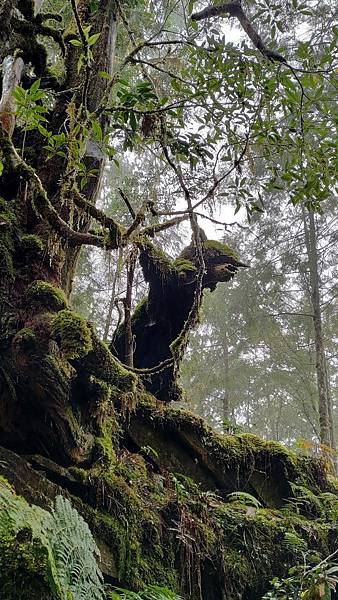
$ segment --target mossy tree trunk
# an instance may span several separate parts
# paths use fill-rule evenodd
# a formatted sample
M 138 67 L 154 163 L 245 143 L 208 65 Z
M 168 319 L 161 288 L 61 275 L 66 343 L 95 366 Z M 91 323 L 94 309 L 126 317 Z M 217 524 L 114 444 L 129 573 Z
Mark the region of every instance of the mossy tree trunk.
M 0 333 L 1 337 L 0 364 L 0 441 L 10 446 L 53 453 L 62 460 L 85 460 L 93 450 L 93 438 L 98 432 L 98 419 L 91 412 L 95 411 L 95 395 L 91 394 L 89 406 L 85 406 L 85 398 L 74 409 L 79 379 L 93 387 L 94 373 L 80 361 L 99 353 L 102 361 L 109 360 L 109 354 L 82 319 L 72 320 L 73 315 L 68 309 L 68 300 L 80 247 L 89 242 L 103 247 L 105 239 L 89 234 L 90 219 L 95 204 L 104 159 L 86 155 L 86 129 L 71 149 L 76 123 L 84 123 L 98 108 L 107 91 L 107 78 L 100 77 L 99 70 L 111 74 L 114 60 L 117 22 L 115 3 L 110 0 L 100 1 L 100 9 L 93 14 L 88 1 L 82 0 L 76 3 L 68 37 L 52 27 L 54 17 L 35 14 L 33 3 L 0 1 L 0 13 L 3 18 L 3 34 L 0 41 L 0 61 L 8 67 L 3 69 L 3 86 L 0 106 L 1 136 L 0 156 L 3 172 L 0 181 Z M 68 130 L 65 148 L 49 157 L 45 139 L 42 128 L 15 127 L 16 104 L 12 92 L 21 81 L 22 87 L 29 90 L 38 77 L 37 90 L 47 87 L 55 92 L 53 105 L 48 114 L 48 128 L 52 135 L 64 131 L 66 122 Z M 49 72 L 45 47 L 40 40 L 53 40 L 64 71 L 62 80 L 56 80 Z M 89 25 L 91 32 L 100 32 L 100 37 L 91 51 L 95 69 L 91 69 L 84 40 L 82 48 L 70 44 L 69 38 L 81 39 Z M 96 177 L 90 178 L 81 193 L 73 173 L 77 159 L 83 162 L 88 170 L 96 169 Z M 81 53 L 85 56 L 85 74 L 78 72 L 78 63 Z M 100 112 L 98 122 L 104 134 L 108 121 Z M 127 380 L 132 388 L 135 378 L 125 373 Z M 111 246 L 117 246 L 117 239 L 110 238 Z M 105 381 L 101 381 L 101 392 L 104 396 Z M 86 91 L 81 85 L 86 76 Z

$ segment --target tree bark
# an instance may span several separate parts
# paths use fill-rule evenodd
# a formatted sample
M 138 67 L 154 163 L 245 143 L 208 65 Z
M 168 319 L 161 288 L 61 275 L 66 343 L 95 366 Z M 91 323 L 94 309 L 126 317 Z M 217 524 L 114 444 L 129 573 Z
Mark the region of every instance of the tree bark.
M 98 177 L 77 195 L 71 185 L 71 174 L 67 173 L 68 164 L 64 156 L 55 155 L 48 162 L 45 148 L 46 140 L 37 128 L 24 134 L 26 140 L 24 158 L 15 150 L 22 147 L 23 132 L 13 122 L 14 105 L 9 112 L 7 99 L 14 101 L 10 91 L 19 83 L 23 63 L 32 62 L 35 75 L 43 83 L 48 74 L 38 55 L 44 50 L 39 41 L 39 22 L 33 14 L 33 3 L 18 2 L 18 9 L 6 12 L 6 34 L 0 40 L 0 60 L 4 60 L 10 50 L 13 57 L 20 52 L 20 57 L 5 65 L 1 105 L 2 129 L 0 137 L 0 158 L 3 168 L 0 184 L 0 428 L 0 443 L 19 451 L 36 451 L 52 457 L 64 464 L 89 462 L 98 452 L 96 441 L 102 434 L 103 413 L 109 423 L 109 386 L 116 385 L 122 392 L 134 392 L 137 378 L 119 366 L 88 323 L 69 309 L 67 296 L 70 290 L 79 249 L 87 240 L 102 247 L 118 247 L 119 239 L 106 239 L 88 232 L 91 218 L 102 219 L 103 232 L 113 231 L 112 219 L 103 218 L 94 206 L 103 167 L 102 159 L 84 158 L 88 166 L 98 168 Z M 95 16 L 87 10 L 88 2 L 83 0 L 76 4 L 83 26 L 91 26 L 92 33 L 100 32 L 99 41 L 92 47 L 93 61 L 88 80 L 89 99 L 85 114 L 98 108 L 109 83 L 98 74 L 100 70 L 111 73 L 115 52 L 116 30 L 116 5 L 110 0 L 103 0 Z M 59 85 L 53 106 L 48 115 L 48 129 L 55 134 L 68 128 L 71 135 L 70 119 L 72 114 L 81 115 L 81 99 L 67 90 L 82 84 L 76 65 L 80 51 L 69 43 L 64 58 L 66 76 Z M 104 132 L 107 117 L 99 117 Z M 30 41 L 22 32 L 29 29 L 32 33 Z M 0 1 L 0 13 L 8 4 Z M 31 81 L 23 81 L 23 87 L 31 87 Z M 42 72 L 36 72 L 39 64 Z
M 123 259 L 121 247 L 118 252 L 117 266 L 114 273 L 111 292 L 108 309 L 104 327 L 103 340 L 104 342 L 108 342 L 110 329 L 112 325 L 113 310 L 115 305 L 116 291 L 117 286 L 120 275 L 121 265 Z
M 126 296 L 124 304 L 125 316 L 125 321 L 124 325 L 125 331 L 125 364 L 133 368 L 134 363 L 133 356 L 134 356 L 132 324 L 131 320 L 132 310 L 132 297 L 134 278 L 135 269 L 136 263 L 136 256 L 135 251 L 133 248 L 127 260 L 127 285 Z
M 223 331 L 222 344 L 224 363 L 224 394 L 222 400 L 222 411 L 224 420 L 228 420 L 230 417 L 230 402 L 229 381 L 230 363 L 228 339 L 226 331 Z

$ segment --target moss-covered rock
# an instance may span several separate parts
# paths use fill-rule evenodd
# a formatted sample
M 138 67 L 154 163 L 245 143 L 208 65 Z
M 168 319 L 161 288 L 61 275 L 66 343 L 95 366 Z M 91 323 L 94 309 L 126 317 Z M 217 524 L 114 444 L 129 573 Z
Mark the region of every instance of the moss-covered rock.
M 0 533 L 0 596 L 1 600 L 49 600 L 54 600 L 48 581 L 47 564 L 47 551 L 40 541 L 32 538 L 32 533 L 29 527 L 28 527 L 16 533 L 9 531 L 5 533 Z

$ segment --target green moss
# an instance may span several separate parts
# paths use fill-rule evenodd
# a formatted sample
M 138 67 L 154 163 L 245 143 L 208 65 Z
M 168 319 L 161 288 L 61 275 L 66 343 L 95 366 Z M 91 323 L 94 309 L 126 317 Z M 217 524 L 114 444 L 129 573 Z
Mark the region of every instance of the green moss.
M 13 343 L 13 347 L 15 348 L 16 352 L 25 353 L 29 355 L 35 352 L 37 345 L 38 340 L 35 331 L 31 327 L 27 327 L 18 331 L 14 338 Z
M 12 255 L 13 247 L 12 241 L 10 237 L 0 233 L 0 275 L 6 279 L 13 280 L 14 278 L 14 271 Z
M 157 285 L 159 280 L 168 278 L 175 272 L 173 266 L 172 260 L 159 248 L 154 246 L 150 241 L 142 241 L 140 257 L 140 261 L 145 278 L 147 282 Z
M 19 531 L 16 535 L 10 532 L 0 535 L 0 597 L 5 600 L 52 600 L 53 597 L 48 583 L 47 566 L 47 551 L 37 539 L 32 539 L 31 529 L 27 528 Z
M 217 255 L 224 255 L 232 257 L 237 260 L 240 260 L 237 254 L 228 245 L 215 240 L 207 240 L 203 242 L 203 248 L 206 250 L 214 250 Z
M 227 591 L 226 598 L 235 598 L 237 592 L 242 597 L 260 598 L 267 587 L 272 575 L 284 576 L 287 572 L 288 567 L 304 560 L 304 551 L 310 551 L 317 554 L 317 558 L 324 557 L 329 554 L 328 541 L 332 533 L 332 525 L 323 527 L 320 523 L 310 523 L 305 519 L 296 514 L 286 516 L 279 512 L 265 509 L 253 509 L 249 513 L 247 508 L 237 508 L 227 505 L 221 505 L 218 510 L 217 518 L 222 532 L 219 537 L 220 543 L 224 550 L 224 570 L 227 583 Z
M 185 410 L 152 405 L 145 399 L 140 399 L 138 403 L 139 416 L 146 430 L 154 431 L 154 438 L 151 443 L 159 457 L 159 461 L 164 459 L 169 466 L 183 460 L 181 471 L 190 476 L 195 476 L 196 469 L 193 463 L 182 457 L 178 453 L 168 456 L 165 442 L 162 447 L 161 438 L 155 433 L 162 430 L 164 439 L 168 439 L 179 432 L 195 456 L 200 457 L 203 463 L 221 478 L 223 488 L 229 492 L 236 490 L 246 491 L 254 495 L 268 507 L 282 507 L 288 498 L 294 497 L 292 484 L 303 485 L 317 495 L 324 491 L 331 491 L 324 462 L 315 459 L 298 456 L 277 442 L 269 442 L 251 434 L 229 435 L 221 435 L 212 430 L 203 419 Z M 210 485 L 208 473 L 204 473 L 207 481 L 206 485 Z
M 4 278 L 10 280 L 14 279 L 14 272 L 13 259 L 14 249 L 13 234 L 16 224 L 16 216 L 10 207 L 10 203 L 6 202 L 4 199 L 0 198 L 0 224 L 1 222 L 0 231 L 0 275 Z
M 44 250 L 44 244 L 42 240 L 39 236 L 32 234 L 25 234 L 27 235 L 22 235 L 20 240 L 21 248 L 25 253 L 31 256 L 32 255 L 38 254 Z
M 0 197 L 0 212 L 1 220 L 3 220 L 7 223 L 15 224 L 16 222 L 16 216 L 14 210 L 12 210 L 11 203 L 7 201 Z
M 116 575 L 122 584 L 132 587 L 142 587 L 147 581 L 142 579 L 142 575 L 147 570 L 147 579 L 154 584 L 157 580 L 157 572 L 146 567 L 147 547 L 149 551 L 149 560 L 154 559 L 153 544 L 154 539 L 159 543 L 160 525 L 158 517 L 145 507 L 141 499 L 123 478 L 111 472 L 112 473 L 102 473 L 96 478 L 99 492 L 96 501 L 97 508 L 95 510 L 76 499 L 74 503 L 89 524 L 94 534 L 107 545 L 113 554 L 117 572 Z M 162 554 L 162 559 L 158 566 L 164 571 L 165 567 L 165 561 Z M 92 483 L 95 475 L 90 475 Z
M 186 503 L 181 505 L 174 503 L 168 480 L 165 484 L 168 496 L 167 504 L 159 510 L 149 495 L 151 476 L 138 456 L 126 453 L 116 467 L 119 473 L 101 474 L 98 483 L 97 510 L 82 504 L 84 516 L 99 539 L 103 540 L 112 552 L 116 566 L 116 577 L 122 587 L 141 590 L 148 584 L 153 584 L 166 586 L 194 600 L 200 598 L 199 580 L 203 573 L 204 588 L 224 593 L 224 599 L 231 600 L 238 597 L 257 599 L 263 595 L 272 577 L 285 575 L 290 566 L 304 560 L 302 552 L 306 549 L 319 560 L 327 555 L 336 547 L 338 536 L 337 526 L 333 523 L 310 522 L 293 511 L 286 515 L 281 511 L 226 504 L 218 497 L 204 496 L 194 488 Z M 139 483 L 139 479 L 144 481 L 143 490 Z
M 163 549 L 161 546 L 153 547 L 153 552 L 147 556 L 140 553 L 138 560 L 132 567 L 130 582 L 133 587 L 141 590 L 148 585 L 153 585 L 156 581 L 156 585 L 166 587 L 173 591 L 179 591 L 179 574 L 175 562 L 175 552 L 169 553 L 170 548 Z
M 65 358 L 70 359 L 77 359 L 86 355 L 92 350 L 92 333 L 90 328 L 85 319 L 73 311 L 67 310 L 61 310 L 56 316 L 52 324 L 51 337 L 57 341 Z
M 148 483 L 148 478 L 147 465 L 144 458 L 138 454 L 130 454 L 128 453 L 123 456 L 121 460 L 117 464 L 115 470 L 116 474 L 123 477 L 127 481 L 135 483 L 137 486 L 140 482 L 141 486 Z
M 72 466 L 68 468 L 68 472 L 78 481 L 82 483 L 88 483 L 90 478 L 91 473 L 90 469 L 86 469 Z
M 51 284 L 41 280 L 36 280 L 28 286 L 25 295 L 25 302 L 29 309 L 38 312 L 46 311 L 57 312 L 66 308 L 68 304 L 64 292 L 59 288 L 55 287 Z
M 154 264 L 161 268 L 162 265 L 164 269 L 172 268 L 172 262 L 171 260 L 160 247 L 156 246 L 150 241 L 143 241 L 142 244 L 143 249 L 145 250 L 147 254 L 151 259 Z
M 8 488 L 9 491 L 14 492 L 14 490 L 13 486 L 9 483 L 7 479 L 1 475 L 0 476 L 0 485 L 4 486 L 4 487 Z
M 145 312 L 146 314 L 148 310 L 148 299 L 144 298 L 137 304 L 133 312 L 132 319 L 133 325 L 135 325 L 141 316 L 142 318 Z
M 182 274 L 186 272 L 197 272 L 197 267 L 189 260 L 182 258 L 178 258 L 174 261 L 173 266 L 179 272 L 177 273 Z
M 97 378 L 93 375 L 91 375 L 88 383 L 91 402 L 96 404 L 97 408 L 97 413 L 102 413 L 103 419 L 106 415 L 106 412 L 110 404 L 111 399 L 112 395 L 112 387 L 108 383 Z
M 95 438 L 95 443 L 96 449 L 99 455 L 99 460 L 103 459 L 104 463 L 109 467 L 110 467 L 114 464 L 116 460 L 116 456 L 111 436 L 108 433 L 102 435 Z
M 137 379 L 136 375 L 126 369 L 114 358 L 107 345 L 99 339 L 99 338 L 92 330 L 92 351 L 88 353 L 82 362 L 83 366 L 87 369 L 89 373 L 93 375 L 98 379 L 110 384 L 111 385 L 121 391 L 128 392 L 135 392 L 136 388 Z

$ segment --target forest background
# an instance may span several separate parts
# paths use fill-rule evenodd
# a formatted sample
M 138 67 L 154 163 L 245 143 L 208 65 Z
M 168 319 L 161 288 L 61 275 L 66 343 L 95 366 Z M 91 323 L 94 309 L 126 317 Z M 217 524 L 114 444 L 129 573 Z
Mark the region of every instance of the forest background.
M 221 430 L 236 432 L 238 427 L 283 442 L 309 454 L 318 452 L 320 442 L 334 447 L 337 433 L 338 367 L 337 247 L 338 221 L 336 204 L 334 147 L 336 110 L 336 15 L 333 3 L 263 2 L 248 3 L 249 12 L 255 6 L 255 27 L 265 35 L 268 29 L 274 44 L 291 54 L 296 62 L 302 62 L 303 71 L 287 74 L 279 67 L 278 83 L 267 76 L 261 83 L 265 93 L 276 97 L 275 111 L 282 114 L 287 136 L 270 117 L 268 138 L 252 144 L 242 164 L 200 208 L 199 223 L 211 238 L 217 238 L 229 244 L 251 267 L 226 286 L 221 286 L 213 293 L 206 292 L 201 323 L 192 336 L 182 369 L 181 380 L 188 406 Z M 123 221 L 126 215 L 123 197 L 132 198 L 137 209 L 147 196 L 167 212 L 176 213 L 185 203 L 170 165 L 157 161 L 149 147 L 136 148 L 130 138 L 138 134 L 131 125 L 131 135 L 121 143 L 128 152 L 106 168 L 100 206 Z M 92 247 L 83 250 L 72 298 L 74 307 L 94 322 L 103 339 L 109 341 L 120 317 L 126 290 L 125 270 L 129 252 L 114 251 L 107 253 Z M 188 125 L 179 134 L 179 160 L 188 164 L 188 178 L 194 189 L 206 190 L 210 166 L 217 150 L 223 149 L 221 128 L 208 127 L 195 110 Z M 241 51 L 247 50 L 247 38 L 236 21 L 213 20 L 202 33 L 209 46 L 227 42 Z M 180 86 L 170 67 L 182 68 L 181 58 L 170 55 L 165 66 L 147 65 L 163 95 L 167 85 Z M 169 255 L 175 256 L 190 239 L 189 229 L 184 223 L 160 235 L 160 243 Z M 322 435 L 319 418 L 321 402 L 330 406 L 331 439 Z M 134 279 L 133 308 L 146 293 L 146 285 L 140 267 Z M 227 135 L 245 131 L 246 116 L 233 126 L 229 120 Z M 181 27 L 182 13 L 172 5 L 171 22 Z M 250 84 L 244 71 L 241 94 L 250 94 Z M 131 15 L 131 27 L 135 28 L 139 14 L 136 9 Z M 266 170 L 267 156 L 273 162 L 272 173 Z M 312 159 L 298 161 L 304 149 Z M 208 74 L 216 94 L 221 90 Z M 293 28 L 286 26 L 291 16 Z M 203 146 L 205 154 L 197 156 Z

